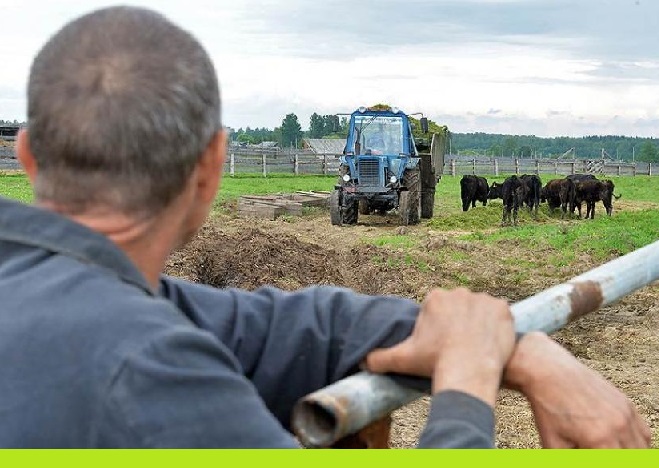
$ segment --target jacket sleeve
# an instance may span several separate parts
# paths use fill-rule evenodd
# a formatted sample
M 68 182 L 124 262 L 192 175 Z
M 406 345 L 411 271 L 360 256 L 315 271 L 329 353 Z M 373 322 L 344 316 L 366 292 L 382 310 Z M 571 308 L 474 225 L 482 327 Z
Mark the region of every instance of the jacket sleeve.
M 112 379 L 99 411 L 97 439 L 92 445 L 100 447 L 147 448 L 300 448 L 299 444 L 266 407 L 253 385 L 242 374 L 238 363 L 232 353 L 208 332 L 188 326 L 170 326 L 146 338 L 143 343 L 125 356 Z
M 424 429 L 419 440 L 418 448 L 494 448 L 494 413 L 492 408 L 481 400 L 463 392 L 449 390 L 436 393 L 432 399 L 431 409 Z
M 405 339 L 412 331 L 419 309 L 417 302 L 394 296 L 365 296 L 344 288 L 318 286 L 292 292 L 266 287 L 251 292 L 235 289 L 218 289 L 164 276 L 161 285 L 162 294 L 177 305 L 195 324 L 217 336 L 236 357 L 245 375 L 253 384 L 268 408 L 286 429 L 290 430 L 291 409 L 298 399 L 355 372 L 368 352 L 379 347 L 390 347 Z M 430 415 L 420 439 L 419 448 L 464 447 L 493 447 L 494 418 L 492 409 L 485 403 L 464 393 L 448 391 L 434 395 Z M 415 377 L 397 376 L 400 383 L 429 392 L 429 380 Z
M 161 293 L 175 304 L 197 326 L 214 334 L 237 358 L 244 374 L 255 386 L 268 407 L 284 425 L 288 426 L 292 407 L 299 398 L 357 371 L 359 364 L 370 350 L 380 347 L 389 347 L 401 341 L 411 333 L 419 307 L 414 301 L 392 296 L 369 296 L 358 294 L 348 289 L 326 286 L 313 287 L 294 292 L 265 287 L 252 292 L 235 289 L 218 289 L 164 276 L 161 282 Z

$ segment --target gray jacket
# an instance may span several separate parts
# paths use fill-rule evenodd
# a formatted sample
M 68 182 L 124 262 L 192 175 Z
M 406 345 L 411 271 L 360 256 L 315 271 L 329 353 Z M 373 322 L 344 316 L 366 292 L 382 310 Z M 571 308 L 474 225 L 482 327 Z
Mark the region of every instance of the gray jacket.
M 105 237 L 52 212 L 0 198 L 0 414 L 0 447 L 298 447 L 289 430 L 291 407 L 302 396 L 353 373 L 369 350 L 397 343 L 410 334 L 419 305 L 403 298 L 366 296 L 338 287 L 314 287 L 291 293 L 268 287 L 251 292 L 234 289 L 222 290 L 163 276 L 160 291 L 152 291 L 142 275 L 120 249 Z M 461 392 L 443 392 L 433 397 L 431 414 L 420 441 L 420 447 L 492 447 L 494 420 L 490 406 Z

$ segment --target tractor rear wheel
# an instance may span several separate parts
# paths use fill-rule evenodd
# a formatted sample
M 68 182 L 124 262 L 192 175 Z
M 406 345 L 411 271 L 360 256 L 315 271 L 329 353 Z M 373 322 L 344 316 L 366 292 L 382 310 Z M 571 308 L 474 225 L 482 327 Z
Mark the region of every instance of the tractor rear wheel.
M 433 217 L 434 209 L 434 201 L 435 189 L 430 189 L 428 190 L 422 191 L 421 196 L 421 218 L 429 219 Z
M 401 225 L 410 225 L 419 224 L 421 212 L 420 199 L 420 187 L 419 170 L 416 168 L 411 170 L 406 170 L 403 175 L 402 181 L 402 185 L 408 188 L 406 191 L 402 191 L 399 195 L 399 216 Z
M 405 226 L 410 224 L 410 193 L 407 191 L 402 191 L 399 195 L 399 205 L 398 210 L 400 219 L 399 224 Z

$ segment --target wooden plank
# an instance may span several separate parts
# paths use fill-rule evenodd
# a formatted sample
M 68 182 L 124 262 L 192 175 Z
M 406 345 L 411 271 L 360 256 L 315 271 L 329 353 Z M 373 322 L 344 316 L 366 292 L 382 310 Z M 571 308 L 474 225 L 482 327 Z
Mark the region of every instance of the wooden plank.
M 316 206 L 320 207 L 327 206 L 329 202 L 329 192 L 325 193 L 300 191 L 296 191 L 298 192 L 291 194 L 291 199 L 301 203 L 305 206 Z
M 308 191 L 297 191 L 296 193 L 275 195 L 244 195 L 239 198 L 238 205 L 238 213 L 242 216 L 255 216 L 273 220 L 284 214 L 300 216 L 304 206 L 316 206 L 323 207 L 327 206 L 330 192 Z
M 307 195 L 312 197 L 323 198 L 327 198 L 331 195 L 329 191 L 297 191 L 295 192 L 296 194 Z
M 243 217 L 255 217 L 273 220 L 286 213 L 284 207 L 272 204 L 256 203 L 250 203 L 239 200 L 238 207 L 238 214 Z
M 296 201 L 275 197 L 262 197 L 256 198 L 249 196 L 247 197 L 241 197 L 238 202 L 238 211 L 240 215 L 242 212 L 249 213 L 262 213 L 264 217 L 274 219 L 283 214 L 296 215 L 298 216 L 302 214 L 303 204 Z

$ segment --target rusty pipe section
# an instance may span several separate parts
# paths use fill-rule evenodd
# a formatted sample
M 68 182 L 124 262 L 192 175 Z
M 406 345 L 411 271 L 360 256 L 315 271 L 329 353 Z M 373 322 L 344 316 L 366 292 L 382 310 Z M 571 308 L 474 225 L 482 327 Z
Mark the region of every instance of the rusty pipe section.
M 589 271 L 572 279 L 567 282 L 553 287 L 512 305 L 511 309 L 514 317 L 516 330 L 520 332 L 539 330 L 549 333 L 554 332 L 570 322 L 605 305 L 612 303 L 630 293 L 659 279 L 659 240 L 654 243 L 632 252 Z
M 305 397 L 297 403 L 293 411 L 293 430 L 304 445 L 312 448 L 327 447 L 347 435 L 357 432 L 371 423 L 380 419 L 400 407 L 423 396 L 423 393 L 400 385 L 391 378 L 366 372 L 360 372 Z
M 557 331 L 568 323 L 603 306 L 608 305 L 642 287 L 659 280 L 659 240 L 651 244 L 600 266 L 559 285 L 550 288 L 535 295 L 511 305 L 516 332 L 540 331 L 551 333 Z M 421 396 L 421 392 L 402 386 L 390 377 L 364 372 L 360 372 L 311 394 L 301 399 L 294 408 L 292 426 L 300 441 L 307 447 L 327 447 L 346 435 L 357 431 Z

